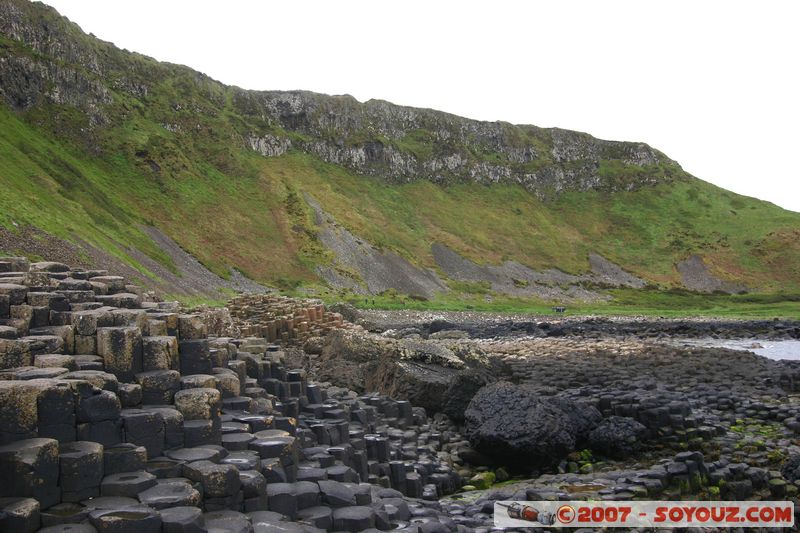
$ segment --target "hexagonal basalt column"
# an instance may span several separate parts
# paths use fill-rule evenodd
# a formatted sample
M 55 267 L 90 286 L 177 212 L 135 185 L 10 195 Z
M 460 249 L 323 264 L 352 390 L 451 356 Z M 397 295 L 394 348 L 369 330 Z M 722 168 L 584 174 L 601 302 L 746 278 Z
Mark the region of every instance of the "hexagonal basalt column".
M 47 508 L 58 503 L 60 499 L 60 490 L 58 486 L 59 468 L 59 459 L 58 442 L 53 439 L 46 439 L 38 438 L 17 441 L 0 447 L 0 496 L 7 497 L 32 497 L 38 500 L 43 508 Z
M 180 364 L 178 342 L 176 337 L 166 336 L 142 337 L 143 353 L 143 368 L 144 372 L 158 370 L 179 370 Z
M 240 491 L 241 483 L 238 470 L 235 466 L 227 464 L 216 464 L 209 461 L 197 461 L 183 466 L 183 473 L 185 477 L 193 481 L 201 483 L 203 488 L 203 494 L 205 498 L 223 498 L 235 495 Z
M 174 398 L 175 406 L 183 415 L 185 420 L 211 420 L 219 417 L 221 404 L 221 394 L 217 389 L 209 388 L 196 388 L 182 390 L 176 393 Z
M 60 445 L 60 476 L 59 483 L 62 489 L 62 501 L 71 502 L 78 502 L 85 499 L 99 496 L 99 488 L 104 475 L 103 446 L 95 442 L 79 441 Z
M 136 373 L 142 373 L 142 338 L 141 329 L 134 327 L 114 327 L 110 328 L 97 328 L 97 352 L 103 359 L 105 370 L 114 374 L 122 381 L 133 382 Z

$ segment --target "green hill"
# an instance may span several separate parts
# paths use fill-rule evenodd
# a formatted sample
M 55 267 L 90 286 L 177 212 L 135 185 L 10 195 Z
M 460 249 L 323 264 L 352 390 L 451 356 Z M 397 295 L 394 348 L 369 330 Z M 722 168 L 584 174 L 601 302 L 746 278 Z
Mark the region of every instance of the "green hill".
M 233 269 L 262 284 L 293 289 L 306 286 L 323 294 L 406 294 L 435 301 L 604 301 L 611 294 L 623 301 L 637 291 L 651 296 L 655 289 L 794 294 L 800 289 L 800 215 L 765 202 L 731 193 L 686 174 L 675 161 L 644 144 L 603 141 L 579 132 L 474 121 L 434 111 L 304 92 L 253 92 L 223 85 L 186 67 L 162 63 L 95 39 L 45 5 L 17 0 L 0 0 L 0 253 L 36 256 L 61 244 L 89 264 L 101 257 L 136 270 L 167 293 L 186 293 L 159 274 L 159 268 L 181 276 L 181 265 L 152 235 L 155 227 L 217 275 L 229 279 Z

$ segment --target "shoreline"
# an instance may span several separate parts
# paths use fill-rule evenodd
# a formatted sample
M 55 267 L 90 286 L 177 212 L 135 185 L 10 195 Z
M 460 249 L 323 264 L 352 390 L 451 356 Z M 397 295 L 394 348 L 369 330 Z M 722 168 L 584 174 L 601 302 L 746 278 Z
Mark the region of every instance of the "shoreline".
M 370 332 L 383 333 L 391 330 L 418 329 L 423 338 L 435 332 L 455 330 L 464 331 L 470 338 L 478 338 L 525 335 L 539 337 L 600 335 L 616 337 L 655 338 L 666 336 L 681 338 L 714 338 L 745 339 L 759 338 L 776 340 L 781 339 L 800 339 L 800 320 L 710 318 L 704 317 L 682 318 L 656 318 L 648 316 L 594 316 L 572 315 L 562 316 L 507 313 L 451 311 L 434 311 L 356 310 L 357 322 Z

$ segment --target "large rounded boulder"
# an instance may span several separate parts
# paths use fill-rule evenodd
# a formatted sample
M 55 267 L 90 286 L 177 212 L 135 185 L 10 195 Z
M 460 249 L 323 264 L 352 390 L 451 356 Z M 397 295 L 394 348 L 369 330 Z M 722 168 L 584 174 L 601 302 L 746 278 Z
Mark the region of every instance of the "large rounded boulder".
M 589 445 L 593 451 L 608 457 L 621 459 L 629 457 L 638 451 L 641 446 L 641 442 L 647 432 L 646 427 L 634 419 L 629 417 L 611 416 L 605 420 L 589 434 Z
M 538 468 L 555 465 L 575 448 L 577 429 L 573 420 L 563 407 L 570 404 L 554 397 L 542 396 L 531 388 L 506 382 L 497 382 L 484 387 L 475 394 L 465 412 L 465 431 L 473 447 L 478 451 L 504 464 L 521 468 Z

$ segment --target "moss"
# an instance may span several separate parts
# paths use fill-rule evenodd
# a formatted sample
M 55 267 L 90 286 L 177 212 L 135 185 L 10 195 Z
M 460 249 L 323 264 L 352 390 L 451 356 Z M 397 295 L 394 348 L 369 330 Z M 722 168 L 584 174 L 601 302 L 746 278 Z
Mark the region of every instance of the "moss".
M 495 473 L 488 471 L 490 472 L 483 472 L 476 475 L 469 479 L 469 484 L 472 485 L 478 489 L 481 490 L 490 488 L 496 481 L 496 477 Z
M 774 449 L 767 453 L 767 458 L 769 462 L 775 465 L 782 464 L 786 457 L 786 453 L 778 449 Z
M 682 495 L 688 494 L 692 492 L 692 486 L 689 479 L 679 479 L 674 482 L 675 489 L 676 487 Z
M 489 282 L 484 281 L 476 282 L 451 280 L 447 283 L 451 290 L 467 294 L 476 295 L 487 294 L 490 290 L 491 286 Z

